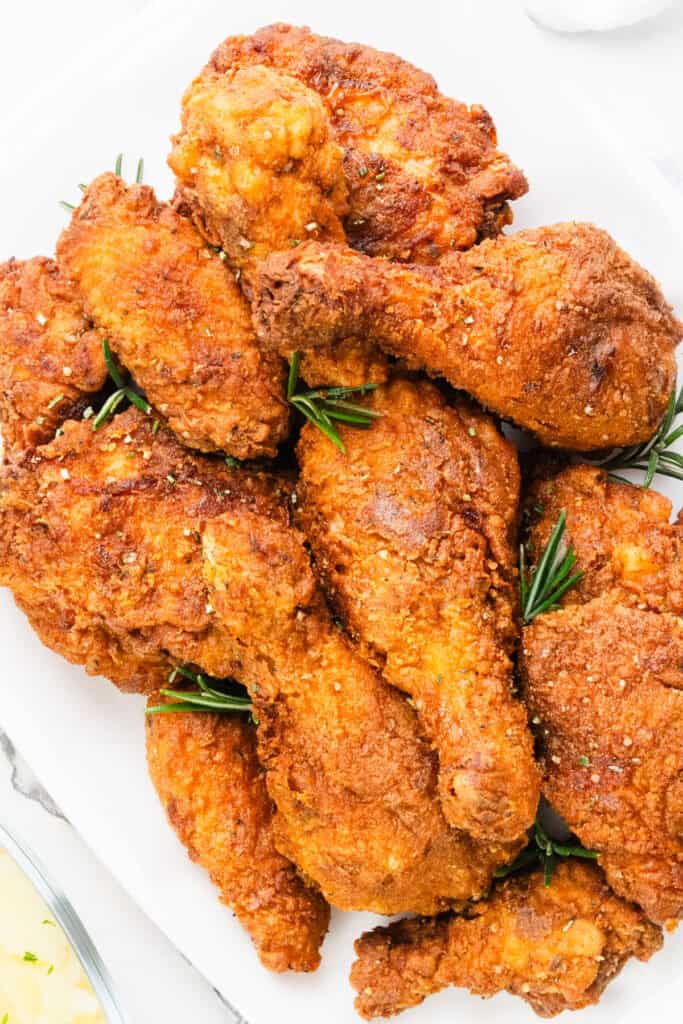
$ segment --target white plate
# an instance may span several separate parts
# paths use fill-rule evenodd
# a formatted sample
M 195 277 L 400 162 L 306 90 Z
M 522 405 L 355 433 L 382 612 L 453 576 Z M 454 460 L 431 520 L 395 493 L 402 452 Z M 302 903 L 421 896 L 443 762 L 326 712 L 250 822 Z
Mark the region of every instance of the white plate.
M 146 176 L 162 196 L 170 194 L 171 179 L 165 165 L 169 134 L 176 129 L 181 91 L 223 37 L 283 18 L 341 38 L 359 40 L 403 55 L 433 73 L 446 93 L 488 106 L 498 126 L 500 143 L 527 172 L 532 193 L 514 206 L 517 227 L 565 219 L 592 219 L 603 226 L 660 278 L 670 299 L 683 309 L 683 200 L 631 146 L 638 138 L 619 143 L 594 111 L 575 96 L 573 83 L 557 83 L 532 29 L 511 3 L 423 0 L 418 6 L 361 2 L 325 6 L 305 0 L 288 0 L 286 7 L 264 0 L 238 5 L 214 2 L 188 4 L 177 1 L 156 4 L 91 53 L 67 56 L 62 80 L 43 84 L 38 100 L 0 124 L 0 143 L 5 159 L 0 181 L 3 198 L 2 257 L 51 253 L 65 217 L 56 200 L 77 200 L 77 184 L 112 166 L 117 151 L 127 153 L 129 174 L 138 155 L 146 157 Z M 126 696 L 65 663 L 41 645 L 5 591 L 0 596 L 0 642 L 6 658 L 1 714 L 3 724 L 81 834 L 145 910 L 252 1024 L 295 1020 L 300 1024 L 338 1024 L 355 1020 L 347 978 L 354 938 L 374 920 L 368 915 L 334 915 L 321 969 L 314 976 L 272 976 L 260 969 L 246 934 L 220 904 L 201 870 L 191 865 L 166 823 L 144 769 L 143 699 Z M 683 950 L 683 938 L 674 936 L 648 967 L 631 963 L 598 1006 L 582 1013 L 584 1023 L 679 1019 L 683 987 L 674 970 Z M 483 1004 L 459 990 L 448 990 L 401 1019 L 443 1024 L 454 1020 L 528 1022 L 533 1014 L 523 1002 L 504 995 Z M 683 490 L 662 486 L 681 505 Z

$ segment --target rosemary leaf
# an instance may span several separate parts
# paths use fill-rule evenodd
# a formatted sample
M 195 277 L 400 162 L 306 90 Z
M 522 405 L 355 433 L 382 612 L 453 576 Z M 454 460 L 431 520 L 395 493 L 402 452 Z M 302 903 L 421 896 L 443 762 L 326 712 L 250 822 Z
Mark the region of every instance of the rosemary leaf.
M 573 547 L 563 548 L 563 543 L 566 526 L 566 512 L 562 509 L 545 549 L 538 562 L 535 570 L 528 574 L 526 562 L 526 552 L 523 544 L 520 548 L 520 592 L 523 623 L 527 625 L 540 614 L 556 608 L 561 597 L 583 577 L 583 571 L 571 572 L 577 559 Z
M 327 388 L 317 388 L 302 392 L 297 392 L 301 355 L 300 351 L 295 351 L 291 358 L 287 386 L 287 397 L 289 402 L 306 418 L 311 422 L 344 454 L 345 448 L 334 421 L 341 422 L 360 429 L 367 429 L 382 414 L 376 411 L 346 400 L 351 394 L 365 394 L 378 386 L 371 383 L 353 386 L 335 386 Z

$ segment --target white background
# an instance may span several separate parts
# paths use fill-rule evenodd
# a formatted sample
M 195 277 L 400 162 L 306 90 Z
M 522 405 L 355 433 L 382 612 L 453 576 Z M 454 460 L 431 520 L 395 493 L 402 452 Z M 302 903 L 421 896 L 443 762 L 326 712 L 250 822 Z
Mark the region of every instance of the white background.
M 101 866 L 69 826 L 44 810 L 40 802 L 20 795 L 21 789 L 40 795 L 23 771 L 10 771 L 0 759 L 0 813 L 14 823 L 40 853 L 76 903 L 114 975 L 133 1024 L 210 1024 L 235 1021 L 234 1015 L 219 1002 L 209 986 L 186 963 Z M 607 34 L 563 36 L 540 32 L 542 44 L 551 55 L 559 82 L 585 93 L 623 137 L 627 146 L 646 154 L 672 182 L 683 190 L 683 128 L 680 108 L 683 95 L 683 5 L 679 4 L 651 22 Z M 31 133 L 31 118 L 38 116 L 53 83 L 65 76 L 94 43 L 117 32 L 123 21 L 148 7 L 144 0 L 120 0 L 115 4 L 84 3 L 77 0 L 56 3 L 25 2 L 5 6 L 0 47 L 0 126 L 9 124 L 18 142 Z M 31 203 L 17 180 L 14 194 L 3 193 L 4 204 Z M 271 20 L 288 20 L 288 3 L 273 4 Z M 373 24 L 377 26 L 377 11 L 385 6 L 389 18 L 395 2 L 384 5 L 375 0 Z M 58 174 L 63 155 L 56 146 L 50 157 Z M 231 31 L 230 4 L 226 2 L 224 36 Z M 1 161 L 12 161 L 12 148 L 3 147 Z M 515 158 L 514 139 L 504 142 Z M 3 685 L 20 686 L 20 680 L 9 679 Z M 477 1004 L 472 1002 L 472 1020 L 476 1019 Z M 495 34 L 496 24 L 493 18 L 488 31 Z M 510 38 L 507 43 L 514 52 L 516 39 Z M 50 777 L 42 780 L 49 791 Z M 2 246 L 0 257 L 10 256 Z M 119 147 L 112 141 L 112 155 Z

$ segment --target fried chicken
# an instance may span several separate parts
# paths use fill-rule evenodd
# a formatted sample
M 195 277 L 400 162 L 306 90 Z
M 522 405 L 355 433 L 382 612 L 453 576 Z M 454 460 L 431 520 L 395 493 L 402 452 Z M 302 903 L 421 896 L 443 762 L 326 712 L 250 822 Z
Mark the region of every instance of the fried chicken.
M 544 886 L 542 870 L 514 877 L 496 886 L 491 896 L 472 906 L 465 916 L 445 915 L 436 918 L 403 920 L 365 934 L 356 943 L 357 959 L 351 970 L 351 982 L 358 992 L 356 1008 L 364 1019 L 390 1016 L 422 1002 L 429 995 L 452 985 L 467 988 L 474 994 L 489 998 L 502 990 L 521 997 L 544 1018 L 597 1003 L 604 989 L 632 956 L 646 962 L 662 945 L 661 930 L 649 921 L 641 911 L 611 893 L 599 869 L 589 864 L 568 861 L 558 864 L 550 887 Z
M 259 758 L 267 772 L 267 789 L 278 808 L 272 826 L 278 849 L 338 907 L 389 913 L 404 911 L 433 912 L 485 891 L 495 866 L 514 857 L 521 844 L 478 844 L 447 826 L 438 801 L 435 759 L 421 735 L 414 712 L 355 651 L 335 625 L 314 580 L 302 536 L 289 523 L 285 484 L 268 476 L 235 469 L 185 451 L 163 427 L 156 435 L 150 418 L 131 408 L 94 433 L 89 423 L 66 423 L 62 437 L 4 473 L 0 488 L 0 584 L 8 585 L 46 644 L 92 672 L 102 672 L 124 687 L 148 690 L 161 687 L 172 664 L 191 663 L 217 678 L 234 677 L 248 687 L 255 706 Z
M 146 715 L 147 760 L 151 777 L 170 822 L 192 859 L 205 868 L 220 892 L 222 901 L 231 908 L 249 933 L 264 966 L 275 971 L 312 971 L 321 963 L 319 949 L 329 924 L 329 908 L 318 893 L 307 887 L 276 848 L 272 828 L 273 809 L 257 757 L 255 729 L 240 715 L 177 712 Z
M 680 579 L 683 562 L 683 526 L 669 523 L 670 504 L 663 496 L 624 484 L 610 483 L 605 473 L 586 466 L 571 468 L 533 487 L 528 502 L 544 511 L 531 532 L 531 551 L 537 555 L 561 509 L 567 512 L 567 543 L 573 543 L 584 578 L 563 600 L 562 609 L 539 616 L 524 632 L 522 671 L 525 698 L 538 726 L 546 797 L 585 845 L 598 851 L 609 882 L 617 893 L 640 904 L 653 920 L 667 924 L 683 916 L 683 590 Z
M 449 250 L 467 248 L 483 237 L 496 234 L 512 219 L 506 201 L 523 195 L 528 188 L 524 176 L 496 146 L 496 134 L 491 118 L 480 105 L 470 107 L 440 95 L 433 78 L 395 55 L 315 35 L 307 29 L 280 24 L 263 28 L 253 35 L 228 38 L 217 48 L 202 75 L 207 78 L 244 68 L 264 65 L 295 78 L 319 94 L 330 118 L 334 137 L 342 148 L 349 203 L 344 224 L 350 244 L 369 255 L 431 263 Z
M 515 840 L 534 823 L 540 785 L 523 706 L 511 697 L 512 654 L 516 639 L 516 535 L 519 480 L 516 453 L 487 416 L 462 399 L 451 407 L 432 383 L 397 380 L 376 392 L 366 405 L 380 415 L 370 430 L 340 429 L 346 451 L 343 455 L 312 425 L 305 426 L 297 449 L 301 468 L 297 506 L 319 570 L 346 624 L 377 660 L 386 679 L 409 694 L 439 757 L 439 792 L 447 821 L 482 840 Z
M 85 315 L 72 286 L 52 259 L 38 257 L 25 261 L 10 260 L 0 265 L 0 423 L 5 458 L 50 440 L 64 419 L 80 416 L 106 381 L 107 374 L 99 336 Z
M 649 438 L 664 414 L 675 377 L 674 350 L 681 336 L 681 324 L 675 319 L 653 278 L 625 254 L 606 233 L 589 224 L 568 224 L 536 229 L 484 242 L 471 252 L 450 254 L 436 268 L 390 265 L 337 246 L 308 243 L 290 252 L 271 255 L 261 268 L 254 322 L 263 345 L 287 355 L 296 349 L 334 348 L 336 340 L 356 333 L 366 336 L 410 366 L 447 379 L 498 414 L 535 433 L 544 444 L 584 450 L 637 443 Z
M 107 336 L 111 347 L 176 433 L 189 446 L 206 451 L 223 450 L 240 459 L 276 454 L 278 443 L 287 436 L 289 417 L 283 393 L 284 368 L 277 356 L 261 353 L 254 336 L 245 299 L 216 253 L 207 248 L 191 223 L 157 200 L 149 186 L 127 186 L 114 174 L 103 174 L 90 185 L 58 243 L 58 258 L 66 273 L 74 280 L 87 312 Z

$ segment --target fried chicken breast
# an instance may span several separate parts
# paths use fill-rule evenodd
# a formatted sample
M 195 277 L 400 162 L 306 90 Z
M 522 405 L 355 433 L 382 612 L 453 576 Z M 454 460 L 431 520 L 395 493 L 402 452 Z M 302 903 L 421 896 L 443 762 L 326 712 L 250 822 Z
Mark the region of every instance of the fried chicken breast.
M 464 400 L 450 406 L 435 386 L 424 381 L 397 380 L 375 392 L 365 404 L 380 416 L 370 430 L 340 429 L 346 453 L 341 453 L 312 425 L 305 426 L 297 449 L 301 471 L 297 492 L 300 519 L 320 572 L 345 623 L 378 662 L 385 678 L 409 694 L 439 757 L 439 794 L 448 822 L 480 839 L 513 841 L 523 835 L 534 821 L 539 794 L 539 781 L 524 707 L 511 696 L 512 654 L 516 639 L 516 536 L 519 477 L 516 454 L 487 416 Z
M 329 116 L 334 137 L 343 150 L 349 206 L 343 223 L 351 245 L 369 255 L 421 262 L 433 262 L 450 249 L 466 249 L 485 236 L 497 234 L 511 219 L 507 201 L 522 196 L 528 187 L 522 173 L 497 149 L 495 128 L 489 114 L 478 104 L 470 107 L 441 95 L 432 77 L 398 57 L 369 47 L 315 35 L 307 29 L 280 24 L 261 29 L 253 35 L 228 38 L 217 48 L 201 77 L 210 79 L 216 74 L 232 74 L 238 69 L 264 65 L 295 78 L 319 94 Z
M 242 715 L 176 712 L 146 715 L 147 758 L 150 775 L 169 820 L 191 858 L 207 870 L 224 903 L 231 908 L 250 935 L 263 965 L 272 970 L 314 971 L 320 963 L 319 950 L 329 924 L 329 907 L 318 893 L 304 884 L 291 864 L 276 849 L 272 828 L 273 807 L 257 757 L 255 729 Z M 149 705 L 159 703 L 153 696 Z
M 498 414 L 535 433 L 544 444 L 584 450 L 636 443 L 649 439 L 664 414 L 675 377 L 674 352 L 683 331 L 652 277 L 618 247 L 609 235 L 591 225 L 574 223 L 541 228 L 483 242 L 473 251 L 446 256 L 437 268 L 390 265 L 337 246 L 308 243 L 290 252 L 273 255 L 262 265 L 254 320 L 263 345 L 286 355 L 297 349 L 334 348 L 337 339 L 356 334 L 366 336 L 413 368 L 444 377 Z
M 421 1002 L 429 995 L 451 985 L 467 988 L 474 994 L 488 998 L 503 990 L 525 999 L 539 1016 L 551 1017 L 565 1010 L 577 1010 L 598 1002 L 605 988 L 632 956 L 646 962 L 662 945 L 661 930 L 649 921 L 639 909 L 612 894 L 598 867 L 569 860 L 558 865 L 550 887 L 544 886 L 542 870 L 514 877 L 496 886 L 491 896 L 472 906 L 464 916 L 444 915 L 438 918 L 403 920 L 365 934 L 356 943 L 357 959 L 352 967 L 351 980 L 358 993 L 355 1006 L 363 1018 L 389 1017 Z
M 192 663 L 217 678 L 235 677 L 249 688 L 258 721 L 258 751 L 270 795 L 278 809 L 272 823 L 278 849 L 338 907 L 388 913 L 404 911 L 433 912 L 485 891 L 494 867 L 513 858 L 521 843 L 475 844 L 469 837 L 448 828 L 438 801 L 435 759 L 421 733 L 413 710 L 356 651 L 335 625 L 314 580 L 302 535 L 290 525 L 284 484 L 268 476 L 235 469 L 188 452 L 163 428 L 155 434 L 152 419 L 131 408 L 95 433 L 88 423 L 66 423 L 62 437 L 4 473 L 0 483 L 0 584 L 8 586 L 46 644 L 91 671 L 105 674 L 126 689 L 159 689 L 173 664 Z
M 680 579 L 683 562 L 683 526 L 669 523 L 670 503 L 662 496 L 626 484 L 611 483 L 604 472 L 585 466 L 571 468 L 533 487 L 528 502 L 544 511 L 531 531 L 531 548 L 537 555 L 561 509 L 567 513 L 567 542 L 575 546 L 578 567 L 586 573 L 578 586 L 567 594 L 560 610 L 541 615 L 525 630 L 521 666 L 525 699 L 538 726 L 545 796 L 587 847 L 596 849 L 614 892 L 640 904 L 652 919 L 665 924 L 683 916 L 683 590 Z
M 10 260 L 0 265 L 0 425 L 5 458 L 50 440 L 64 419 L 80 416 L 92 400 L 94 394 L 103 387 L 107 377 L 99 335 L 84 312 L 73 287 L 54 261 L 45 257 L 36 257 L 26 261 Z
M 110 346 L 184 443 L 204 451 L 224 450 L 239 459 L 273 455 L 288 431 L 289 415 L 283 393 L 284 367 L 279 357 L 262 353 L 251 329 L 248 306 L 217 254 L 208 249 L 189 221 L 157 200 L 149 186 L 126 186 L 118 176 L 107 173 L 94 180 L 58 242 L 58 259 L 75 284 L 86 310 L 109 340 Z

